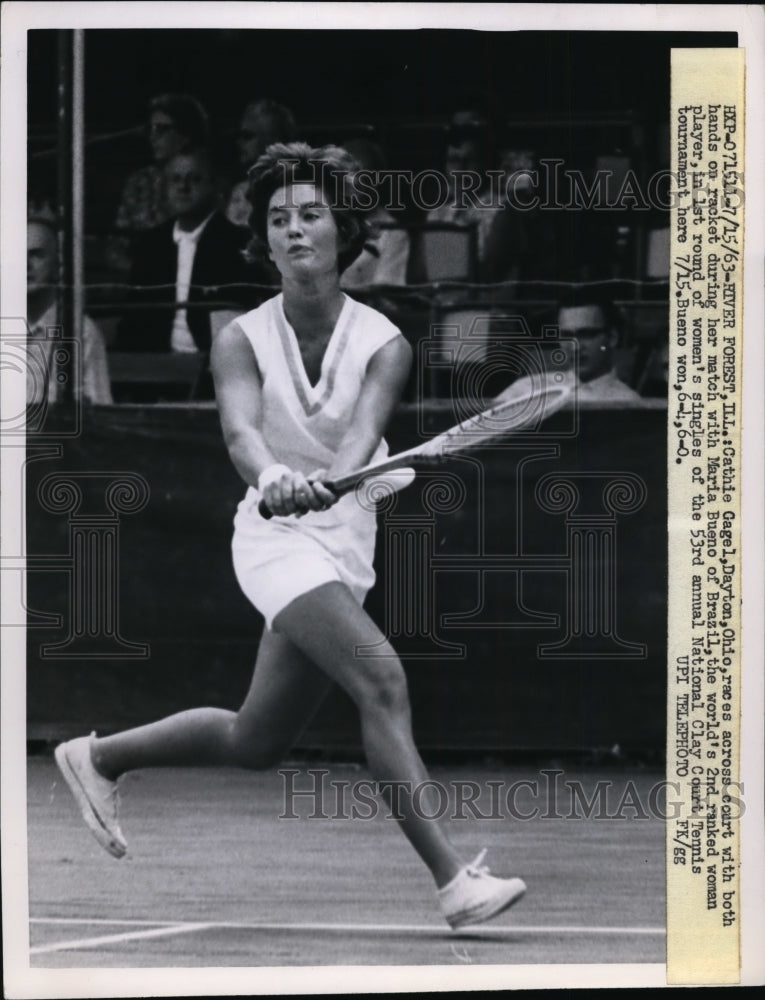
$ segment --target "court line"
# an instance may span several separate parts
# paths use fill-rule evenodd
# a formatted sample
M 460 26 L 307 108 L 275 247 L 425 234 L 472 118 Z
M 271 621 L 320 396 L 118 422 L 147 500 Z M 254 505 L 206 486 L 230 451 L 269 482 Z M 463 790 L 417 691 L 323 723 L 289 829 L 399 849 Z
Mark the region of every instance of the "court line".
M 137 940 L 195 932 L 207 929 L 217 925 L 204 923 L 194 924 L 184 923 L 150 929 L 128 931 L 116 934 L 56 942 L 30 948 L 30 955 L 86 948 Z
M 393 934 L 404 933 L 422 936 L 450 936 L 469 934 L 490 937 L 504 937 L 519 934 L 556 934 L 560 933 L 589 934 L 664 935 L 666 929 L 653 927 L 573 926 L 533 925 L 496 927 L 473 925 L 454 931 L 448 929 L 445 925 L 371 924 L 291 923 L 254 923 L 220 922 L 215 927 L 276 931 L 305 931 L 330 933 Z
M 389 935 L 403 934 L 427 938 L 459 938 L 467 935 L 484 939 L 506 939 L 530 934 L 541 935 L 572 934 L 585 935 L 664 936 L 665 927 L 638 927 L 555 925 L 497 927 L 474 926 L 452 931 L 439 925 L 399 924 L 354 924 L 311 922 L 289 923 L 220 921 L 210 922 L 177 922 L 158 927 L 156 921 L 125 921 L 79 918 L 31 918 L 30 923 L 62 924 L 98 926 L 119 924 L 130 925 L 153 923 L 153 928 L 58 942 L 31 948 L 30 954 L 79 949 L 136 940 L 162 937 L 208 930 L 247 930 L 277 933 L 287 932 L 296 933 Z
M 142 926 L 146 927 L 173 926 L 180 926 L 192 922 L 176 920 L 158 920 L 115 918 L 62 917 L 29 917 L 29 924 L 107 926 L 111 925 L 120 926 Z

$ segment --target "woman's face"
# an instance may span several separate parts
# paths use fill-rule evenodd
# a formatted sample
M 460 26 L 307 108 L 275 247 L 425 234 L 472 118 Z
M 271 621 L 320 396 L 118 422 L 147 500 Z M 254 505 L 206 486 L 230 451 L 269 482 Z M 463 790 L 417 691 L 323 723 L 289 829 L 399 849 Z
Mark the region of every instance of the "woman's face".
M 331 209 L 321 188 L 311 183 L 295 183 L 276 190 L 269 201 L 267 224 L 269 256 L 283 276 L 293 276 L 298 277 L 335 271 L 338 267 L 338 253 L 341 248 L 340 235 Z
M 173 119 L 164 112 L 158 110 L 151 113 L 148 125 L 148 135 L 154 159 L 158 163 L 164 163 L 181 151 L 185 143 L 183 137 L 177 128 Z

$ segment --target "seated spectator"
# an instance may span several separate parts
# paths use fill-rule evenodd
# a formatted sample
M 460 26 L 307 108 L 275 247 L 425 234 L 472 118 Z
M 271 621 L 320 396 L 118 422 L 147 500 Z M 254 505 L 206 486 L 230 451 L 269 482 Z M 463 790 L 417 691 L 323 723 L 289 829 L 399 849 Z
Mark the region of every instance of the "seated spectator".
M 27 226 L 27 313 L 29 362 L 27 368 L 27 404 L 38 404 L 46 400 L 52 403 L 60 400 L 61 388 L 57 378 L 56 340 L 47 331 L 62 325 L 57 311 L 58 249 L 57 233 L 53 223 L 47 218 L 29 218 Z M 105 345 L 100 330 L 89 317 L 84 315 L 80 345 L 80 369 L 82 377 L 82 395 L 86 402 L 99 405 L 110 405 L 112 401 Z M 68 339 L 73 336 L 73 331 L 63 330 L 63 336 Z
M 194 97 L 184 94 L 163 94 L 150 100 L 147 132 L 154 162 L 136 171 L 126 181 L 115 221 L 116 229 L 142 230 L 154 227 L 168 219 L 172 212 L 167 197 L 165 166 L 174 155 L 187 149 L 206 145 L 209 139 L 209 127 L 207 112 Z
M 261 99 L 251 103 L 244 109 L 237 137 L 237 143 L 242 174 L 244 175 L 255 162 L 265 151 L 268 146 L 277 142 L 285 143 L 293 141 L 296 137 L 296 126 L 294 116 L 288 108 L 270 99 Z M 244 179 L 235 185 L 230 194 L 226 211 L 227 218 L 236 225 L 247 226 L 251 207 L 247 199 L 248 181 Z
M 403 229 L 387 228 L 396 225 L 396 219 L 380 201 L 368 216 L 373 229 L 373 235 L 365 244 L 360 255 L 341 275 L 341 287 L 347 290 L 377 284 L 405 285 L 410 248 L 409 236 Z M 385 156 L 380 146 L 375 142 L 361 138 L 346 140 L 341 146 L 350 154 L 361 169 L 379 174 L 386 169 Z
M 531 150 L 511 148 L 512 140 L 508 137 L 500 154 L 500 169 L 503 175 L 497 187 L 501 205 L 487 234 L 483 258 L 482 278 L 490 282 L 553 281 L 562 270 L 560 241 L 556 237 L 553 213 L 544 210 L 532 179 L 538 172 L 535 154 Z M 540 297 L 539 285 L 531 288 L 528 297 Z
M 574 339 L 578 346 L 576 366 L 570 370 L 569 377 L 573 384 L 579 401 L 614 401 L 628 403 L 640 402 L 641 398 L 639 394 L 619 378 L 615 364 L 615 349 L 618 343 L 621 327 L 621 316 L 612 302 L 598 293 L 588 289 L 582 289 L 561 302 L 558 307 L 557 320 L 560 339 Z M 527 375 L 520 378 L 498 396 L 495 402 L 517 398 L 533 390 L 539 381 Z
M 448 197 L 446 201 L 427 213 L 426 221 L 456 223 L 475 226 L 476 230 L 479 278 L 482 274 L 489 235 L 500 207 L 498 198 L 490 191 L 485 174 L 490 158 L 487 147 L 489 139 L 488 124 L 476 111 L 461 111 L 453 115 L 448 133 L 444 167 L 448 186 Z M 469 172 L 481 176 L 481 185 L 466 196 L 462 193 L 457 175 Z
M 668 392 L 669 370 L 669 345 L 665 342 L 660 345 L 653 347 L 646 361 L 645 368 L 639 383 L 640 396 L 651 398 L 667 398 Z
M 172 219 L 142 234 L 137 244 L 130 276 L 130 302 L 150 307 L 127 311 L 120 325 L 116 349 L 124 351 L 173 352 L 208 352 L 211 344 L 211 309 L 167 308 L 173 302 L 206 303 L 232 302 L 245 311 L 259 300 L 258 294 L 251 286 L 252 282 L 269 283 L 271 278 L 245 262 L 243 252 L 248 240 L 248 232 L 230 222 L 218 208 L 218 175 L 208 150 L 196 149 L 177 154 L 166 165 L 168 196 Z

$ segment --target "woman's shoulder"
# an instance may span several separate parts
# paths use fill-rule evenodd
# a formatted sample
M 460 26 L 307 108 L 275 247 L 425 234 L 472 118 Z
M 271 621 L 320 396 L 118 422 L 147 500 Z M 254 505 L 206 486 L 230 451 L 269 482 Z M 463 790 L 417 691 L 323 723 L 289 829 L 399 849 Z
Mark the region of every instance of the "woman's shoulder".
M 218 354 L 240 349 L 246 346 L 248 353 L 253 352 L 262 359 L 264 350 L 270 342 L 268 331 L 273 328 L 273 311 L 276 297 L 266 301 L 259 306 L 230 320 L 213 339 L 213 352 Z
M 397 339 L 406 342 L 399 328 L 387 317 L 379 311 L 356 300 L 351 300 L 354 302 L 352 343 L 355 354 L 362 365 L 366 365 L 371 357 L 382 347 L 388 343 Z
M 389 335 L 400 334 L 399 328 L 386 316 L 378 310 L 348 295 L 354 305 L 354 313 L 357 324 L 369 332 L 377 332 L 389 334 Z
M 266 300 L 256 307 L 242 314 L 234 319 L 229 326 L 238 325 L 240 329 L 248 335 L 255 334 L 263 330 L 272 322 L 281 294 L 281 292 Z

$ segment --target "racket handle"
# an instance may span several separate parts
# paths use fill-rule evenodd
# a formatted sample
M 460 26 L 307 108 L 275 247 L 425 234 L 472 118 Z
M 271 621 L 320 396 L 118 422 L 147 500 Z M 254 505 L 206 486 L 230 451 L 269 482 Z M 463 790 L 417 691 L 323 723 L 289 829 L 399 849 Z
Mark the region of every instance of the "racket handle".
M 264 499 L 260 499 L 258 507 L 258 511 L 261 517 L 265 520 L 269 520 L 274 516 L 273 513 L 266 503 Z M 333 492 L 339 493 L 339 489 L 338 491 L 331 482 L 325 482 L 324 485 Z

